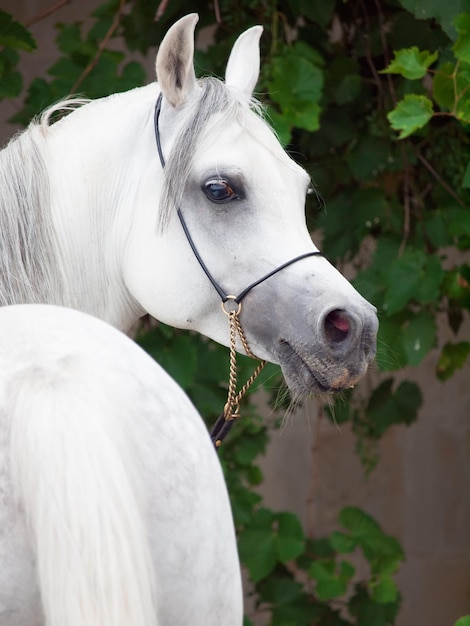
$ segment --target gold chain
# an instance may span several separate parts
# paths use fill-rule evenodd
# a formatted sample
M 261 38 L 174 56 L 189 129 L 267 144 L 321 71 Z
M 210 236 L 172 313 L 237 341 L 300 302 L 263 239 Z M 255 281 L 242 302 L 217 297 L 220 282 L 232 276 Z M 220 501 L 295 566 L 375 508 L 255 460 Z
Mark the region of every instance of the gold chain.
M 241 303 L 238 303 L 237 308 L 228 311 L 223 302 L 222 309 L 229 319 L 230 337 L 230 358 L 229 383 L 227 401 L 224 407 L 224 416 L 226 421 L 234 420 L 240 418 L 239 408 L 239 404 L 266 364 L 265 360 L 261 361 L 251 376 L 237 394 L 237 385 L 236 344 L 237 335 L 239 336 L 245 352 L 251 358 L 257 358 L 251 351 L 244 333 L 239 319 L 239 315 L 241 310 Z M 232 301 L 235 299 L 232 295 L 227 298 Z

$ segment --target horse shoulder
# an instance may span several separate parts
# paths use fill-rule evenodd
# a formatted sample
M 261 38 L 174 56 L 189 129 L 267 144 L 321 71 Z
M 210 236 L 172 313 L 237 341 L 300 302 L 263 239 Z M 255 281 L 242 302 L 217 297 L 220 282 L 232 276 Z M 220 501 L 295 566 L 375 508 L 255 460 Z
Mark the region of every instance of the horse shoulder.
M 184 393 L 156 363 L 126 337 L 104 323 L 74 311 L 41 307 L 10 307 L 0 310 L 0 342 L 5 350 L 0 354 L 1 410 L 8 419 L 14 493 L 24 516 L 38 569 L 42 599 L 50 624 L 99 626 L 104 623 L 115 626 L 152 626 L 156 623 L 182 625 L 193 621 L 191 615 L 199 615 L 200 624 L 238 624 L 241 618 L 241 589 L 230 508 L 221 470 L 204 425 Z M 95 562 L 100 553 L 100 568 L 89 566 Z M 97 594 L 95 589 L 106 589 L 107 593 Z M 22 331 L 14 333 L 13 324 Z

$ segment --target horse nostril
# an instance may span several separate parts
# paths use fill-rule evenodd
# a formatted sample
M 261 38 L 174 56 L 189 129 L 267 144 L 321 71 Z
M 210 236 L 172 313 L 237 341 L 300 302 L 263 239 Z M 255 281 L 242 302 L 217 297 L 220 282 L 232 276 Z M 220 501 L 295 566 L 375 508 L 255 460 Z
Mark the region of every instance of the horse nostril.
M 350 319 L 348 317 L 345 313 L 339 310 L 333 310 L 324 318 L 324 328 L 326 340 L 330 345 L 341 344 L 347 339 L 350 333 L 351 325 Z

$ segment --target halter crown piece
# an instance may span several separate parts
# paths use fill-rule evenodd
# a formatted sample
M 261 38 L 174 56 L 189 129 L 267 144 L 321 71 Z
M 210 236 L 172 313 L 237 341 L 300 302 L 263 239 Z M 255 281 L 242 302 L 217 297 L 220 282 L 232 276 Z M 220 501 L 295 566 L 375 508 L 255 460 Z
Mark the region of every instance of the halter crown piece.
M 261 361 L 250 378 L 237 394 L 236 341 L 238 335 L 247 356 L 256 359 L 257 357 L 251 352 L 239 319 L 242 307 L 242 301 L 251 290 L 283 269 L 305 258 L 312 256 L 324 256 L 321 252 L 315 251 L 302 254 L 284 263 L 250 284 L 236 296 L 228 294 L 215 279 L 207 267 L 197 249 L 185 221 L 180 207 L 177 207 L 177 214 L 188 242 L 199 264 L 221 299 L 222 311 L 229 319 L 230 345 L 230 370 L 227 402 L 222 413 L 217 420 L 211 433 L 211 439 L 217 450 L 230 430 L 234 421 L 240 417 L 239 406 L 242 399 L 265 365 L 266 361 Z M 163 94 L 160 93 L 155 106 L 154 121 L 155 134 L 157 149 L 162 169 L 166 168 L 162 149 L 160 136 L 159 123 Z

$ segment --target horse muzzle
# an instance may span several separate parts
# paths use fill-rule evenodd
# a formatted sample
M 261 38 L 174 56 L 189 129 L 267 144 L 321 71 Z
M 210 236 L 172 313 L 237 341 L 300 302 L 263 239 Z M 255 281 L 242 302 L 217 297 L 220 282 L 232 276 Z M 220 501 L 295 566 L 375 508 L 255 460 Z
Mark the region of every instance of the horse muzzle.
M 302 341 L 285 338 L 280 339 L 275 350 L 278 363 L 281 367 L 287 384 L 295 397 L 300 397 L 313 392 L 338 392 L 355 385 L 365 374 L 369 365 L 375 357 L 378 322 L 374 308 L 359 312 L 336 309 L 325 312 L 319 317 L 310 334 L 310 340 Z

